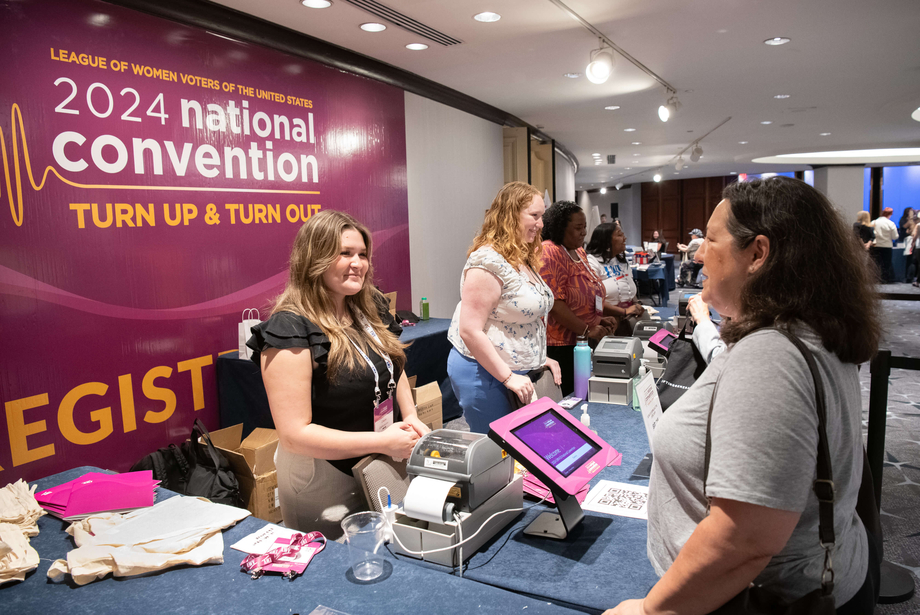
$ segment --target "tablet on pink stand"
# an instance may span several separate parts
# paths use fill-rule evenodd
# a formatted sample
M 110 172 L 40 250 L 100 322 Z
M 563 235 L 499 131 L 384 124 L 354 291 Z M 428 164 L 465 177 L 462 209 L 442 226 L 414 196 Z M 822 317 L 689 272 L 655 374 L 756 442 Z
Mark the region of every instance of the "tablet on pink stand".
M 616 450 L 552 400 L 544 397 L 490 424 L 489 437 L 551 489 L 558 513 L 544 512 L 526 529 L 524 533 L 561 539 L 566 537 L 583 518 L 583 512 L 575 496 L 596 474 L 620 456 Z

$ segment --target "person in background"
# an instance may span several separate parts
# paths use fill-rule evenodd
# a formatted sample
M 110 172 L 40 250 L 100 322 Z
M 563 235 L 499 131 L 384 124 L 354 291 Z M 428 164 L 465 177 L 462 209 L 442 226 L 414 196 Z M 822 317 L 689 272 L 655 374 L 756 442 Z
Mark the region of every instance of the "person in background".
M 448 334 L 453 347 L 448 358 L 448 371 L 453 389 L 472 432 L 487 433 L 489 424 L 513 410 L 505 390 L 510 390 L 524 403 L 529 403 L 534 391 L 533 383 L 525 373 L 545 365 L 549 367 L 557 384 L 562 383 L 558 362 L 547 357 L 546 318 L 554 303 L 552 292 L 539 275 L 544 207 L 543 198 L 535 187 L 522 182 L 511 182 L 502 188 L 493 201 L 481 229 L 474 240 L 461 276 L 461 299 L 454 312 Z
M 873 224 L 875 232 L 875 242 L 870 252 L 878 265 L 881 275 L 881 283 L 888 284 L 894 282 L 894 274 L 892 262 L 892 252 L 894 244 L 898 238 L 898 229 L 890 219 L 893 213 L 893 208 L 886 207 L 879 218 L 875 220 Z
M 626 243 L 627 237 L 618 223 L 599 224 L 594 230 L 591 239 L 586 249 L 588 263 L 596 274 L 603 282 L 606 291 L 604 300 L 603 315 L 616 317 L 619 323 L 613 335 L 622 336 L 632 336 L 635 323 L 646 312 L 636 299 L 637 290 L 630 266 L 625 256 Z
M 586 217 L 582 209 L 573 201 L 558 201 L 547 209 L 543 217 L 545 239 L 542 243 L 543 249 L 543 260 L 539 273 L 552 291 L 555 299 L 547 324 L 547 355 L 559 362 L 562 375 L 562 391 L 566 396 L 574 391 L 574 349 L 578 338 L 586 338 L 594 344 L 615 331 L 618 325 L 616 318 L 603 316 L 603 302 L 606 292 L 604 285 L 588 264 L 586 254 L 582 246 L 586 233 Z
M 868 211 L 859 211 L 857 215 L 856 221 L 853 225 L 854 234 L 856 235 L 866 251 L 870 249 L 875 238 L 875 234 L 874 227 L 870 220 L 870 215 Z
M 683 254 L 679 274 L 678 285 L 682 287 L 687 286 L 692 287 L 696 287 L 695 281 L 698 273 L 702 265 L 695 260 L 695 256 L 699 248 L 703 242 L 703 232 L 698 229 L 694 229 L 690 232 L 691 240 L 688 244 L 678 243 L 678 249 Z
M 608 612 L 616 615 L 703 614 L 716 610 L 754 582 L 788 603 L 821 587 L 825 561 L 833 563 L 833 594 L 838 615 L 873 613 L 879 578 L 879 555 L 855 508 L 863 474 L 862 403 L 858 366 L 876 355 L 881 330 L 880 307 L 873 281 L 850 229 L 825 196 L 803 182 L 784 177 L 729 184 L 709 221 L 707 238 L 699 253 L 705 275 L 702 298 L 730 320 L 721 331 L 727 345 L 685 394 L 664 413 L 657 424 L 648 505 L 648 557 L 660 578 L 643 600 L 627 600 Z M 827 443 L 835 489 L 833 508 L 835 540 L 827 554 L 818 536 L 818 500 L 813 490 L 819 437 L 814 380 L 804 356 L 776 327 L 792 332 L 813 352 L 827 401 Z M 705 464 L 707 439 L 711 456 Z
M 905 241 L 912 236 L 915 224 L 916 224 L 914 220 L 916 213 L 914 209 L 908 206 L 904 211 L 898 224 L 899 236 L 900 240 Z
M 275 302 L 270 319 L 253 327 L 247 346 L 253 349 L 252 360 L 260 366 L 271 412 L 280 441 L 275 454 L 281 512 L 286 526 L 304 532 L 318 530 L 331 540 L 342 536 L 341 519 L 367 506 L 350 468 L 364 456 L 378 452 L 399 459 L 407 459 L 418 439 L 430 430 L 419 420 L 404 370 L 405 358 L 402 344 L 384 325 L 374 298 L 371 238 L 369 230 L 344 212 L 324 211 L 311 217 L 299 230 L 293 243 L 287 286 Z
M 658 254 L 663 254 L 667 253 L 668 243 L 664 238 L 662 233 L 658 230 L 654 230 L 649 243 L 654 249 Z
M 920 224 L 914 224 L 912 235 L 909 239 L 911 247 L 911 254 L 908 260 L 910 264 L 908 268 L 908 276 L 906 279 L 907 282 L 911 282 L 914 287 L 920 287 Z
M 600 217 L 600 223 L 603 224 L 607 223 L 607 215 L 605 214 L 601 214 Z
M 724 341 L 722 341 L 720 332 L 712 321 L 709 306 L 702 298 L 702 293 L 691 296 L 687 308 L 694 323 L 694 330 L 691 339 L 708 365 L 714 358 L 723 352 L 726 348 Z

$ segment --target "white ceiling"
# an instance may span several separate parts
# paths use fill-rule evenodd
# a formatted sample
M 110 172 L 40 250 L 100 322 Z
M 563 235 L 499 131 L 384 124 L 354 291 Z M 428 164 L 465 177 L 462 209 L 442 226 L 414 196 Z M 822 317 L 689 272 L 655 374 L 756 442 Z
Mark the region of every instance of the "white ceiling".
M 678 152 L 728 117 L 732 119 L 702 141 L 704 157 L 676 174 L 673 166 L 662 169 L 664 179 L 807 169 L 807 164 L 757 164 L 752 159 L 795 152 L 920 146 L 920 123 L 911 119 L 911 112 L 920 107 L 920 0 L 564 0 L 567 5 L 626 51 L 676 88 L 683 108 L 666 124 L 659 121 L 656 108 L 668 97 L 663 86 L 618 55 L 613 75 L 603 86 L 562 76 L 570 72 L 584 73 L 590 51 L 598 47 L 598 39 L 549 0 L 378 0 L 383 4 L 464 42 L 447 48 L 390 24 L 382 34 L 360 31 L 359 24 L 379 19 L 343 0 L 324 10 L 302 8 L 298 0 L 217 0 L 218 3 L 352 50 L 438 82 L 523 119 L 566 146 L 580 161 L 575 185 L 586 188 L 650 180 L 655 170 L 671 162 Z M 593 165 L 593 152 L 617 155 L 616 165 Z M 478 23 L 471 16 L 483 11 L 500 13 L 500 22 Z M 767 46 L 762 42 L 777 35 L 792 39 L 786 46 Z M 426 51 L 409 51 L 404 46 L 415 41 L 430 44 Z M 620 105 L 619 111 L 605 111 L 606 105 Z

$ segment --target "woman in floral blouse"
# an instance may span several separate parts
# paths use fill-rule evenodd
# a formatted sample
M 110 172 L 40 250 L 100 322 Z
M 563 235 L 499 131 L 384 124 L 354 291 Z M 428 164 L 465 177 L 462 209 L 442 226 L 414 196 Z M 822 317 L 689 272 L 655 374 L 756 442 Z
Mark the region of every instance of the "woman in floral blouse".
M 574 348 L 578 338 L 587 338 L 592 345 L 617 329 L 617 318 L 603 316 L 603 301 L 606 293 L 603 283 L 587 263 L 587 256 L 582 246 L 586 235 L 586 216 L 580 207 L 572 201 L 558 201 L 545 212 L 543 222 L 547 239 L 543 241 L 543 261 L 540 271 L 542 278 L 552 290 L 555 299 L 547 325 L 548 356 L 556 360 L 560 365 L 562 373 L 562 392 L 567 395 L 574 391 Z
M 461 300 L 454 313 L 448 335 L 453 347 L 448 362 L 448 370 L 453 388 L 472 432 L 487 433 L 489 423 L 512 411 L 506 391 L 511 390 L 524 404 L 530 401 L 534 391 L 532 382 L 525 374 L 531 370 L 547 364 L 558 384 L 561 380 L 558 364 L 547 356 L 545 319 L 553 305 L 553 294 L 537 273 L 540 266 L 542 217 L 544 212 L 543 199 L 535 187 L 522 182 L 512 182 L 504 186 L 496 196 L 474 241 L 461 277 Z

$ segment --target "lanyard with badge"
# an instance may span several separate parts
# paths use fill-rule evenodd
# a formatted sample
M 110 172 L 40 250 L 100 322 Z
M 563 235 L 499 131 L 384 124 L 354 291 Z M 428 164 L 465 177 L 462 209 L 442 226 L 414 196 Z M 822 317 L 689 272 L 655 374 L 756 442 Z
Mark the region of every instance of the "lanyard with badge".
M 577 259 L 571 256 L 567 249 L 563 248 L 566 252 L 571 260 L 576 263 L 581 265 L 586 271 L 590 280 L 592 281 L 595 287 L 595 311 L 599 317 L 603 315 L 603 301 L 605 293 L 605 288 L 602 282 L 594 271 L 585 261 L 577 251 L 578 257 Z
M 365 360 L 373 373 L 375 390 L 374 427 L 374 432 L 382 432 L 392 425 L 394 416 L 393 403 L 393 394 L 396 388 L 394 377 L 394 367 L 391 359 L 387 353 L 382 350 L 382 343 L 365 315 L 357 310 L 353 310 L 366 333 L 371 337 L 381 346 L 380 353 L 390 373 L 387 398 L 381 402 L 382 393 L 379 387 L 379 375 L 376 367 L 370 358 L 350 336 L 349 339 L 354 347 Z

